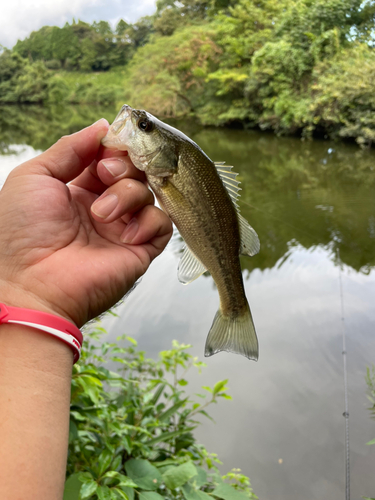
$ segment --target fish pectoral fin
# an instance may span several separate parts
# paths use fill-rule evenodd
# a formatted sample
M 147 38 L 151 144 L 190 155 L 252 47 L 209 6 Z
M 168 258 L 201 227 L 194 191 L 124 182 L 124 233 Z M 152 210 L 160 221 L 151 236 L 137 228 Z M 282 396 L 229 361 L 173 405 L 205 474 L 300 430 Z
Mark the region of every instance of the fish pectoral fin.
M 242 355 L 251 360 L 258 360 L 259 355 L 258 342 L 250 310 L 249 306 L 245 313 L 235 318 L 225 316 L 220 309 L 217 312 L 207 338 L 205 348 L 205 356 L 207 357 L 222 351 L 230 352 Z
M 252 256 L 258 253 L 260 249 L 260 245 L 259 238 L 257 234 L 244 217 L 238 213 L 238 217 L 240 232 L 241 241 L 240 248 L 240 254 L 245 255 Z
M 181 283 L 185 284 L 189 284 L 203 274 L 207 269 L 201 262 L 193 253 L 187 245 L 184 250 L 178 266 L 178 278 Z
M 158 177 L 167 177 L 172 175 L 177 172 L 178 164 L 178 157 L 176 153 L 173 148 L 165 147 L 161 147 L 159 151 L 155 155 L 149 162 L 147 168 L 146 173 L 153 176 Z

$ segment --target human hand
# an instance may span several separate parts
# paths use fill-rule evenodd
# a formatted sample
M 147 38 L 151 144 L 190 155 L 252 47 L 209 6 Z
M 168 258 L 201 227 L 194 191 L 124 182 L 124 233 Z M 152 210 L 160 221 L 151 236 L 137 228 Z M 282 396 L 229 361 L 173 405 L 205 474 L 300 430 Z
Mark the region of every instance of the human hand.
M 153 259 L 161 253 L 171 236 L 172 228 L 169 218 L 153 204 L 153 195 L 146 186 L 144 174 L 136 169 L 124 153 L 103 150 L 99 142 L 109 129 L 106 120 L 101 120 L 86 129 L 61 139 L 47 151 L 13 170 L 0 192 L 0 300 L 8 305 L 35 309 L 60 315 L 80 326 L 115 304 L 147 269 Z M 123 172 L 117 176 L 110 175 L 117 169 Z M 103 157 L 109 170 L 103 164 Z M 113 155 L 121 155 L 117 160 Z

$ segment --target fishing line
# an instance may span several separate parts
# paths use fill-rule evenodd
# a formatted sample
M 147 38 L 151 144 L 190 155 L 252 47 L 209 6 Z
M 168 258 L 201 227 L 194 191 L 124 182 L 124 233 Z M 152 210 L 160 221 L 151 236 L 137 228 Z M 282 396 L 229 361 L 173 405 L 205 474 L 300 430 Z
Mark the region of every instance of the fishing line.
M 342 340 L 343 371 L 344 381 L 344 392 L 345 410 L 343 414 L 345 421 L 345 473 L 346 481 L 345 496 L 346 500 L 350 500 L 350 452 L 349 429 L 349 410 L 348 395 L 347 372 L 347 361 L 346 338 L 346 330 L 344 310 L 343 285 L 342 284 L 342 274 L 341 269 L 342 265 L 339 248 L 338 247 L 337 253 L 339 268 L 340 301 L 341 303 L 341 318 Z

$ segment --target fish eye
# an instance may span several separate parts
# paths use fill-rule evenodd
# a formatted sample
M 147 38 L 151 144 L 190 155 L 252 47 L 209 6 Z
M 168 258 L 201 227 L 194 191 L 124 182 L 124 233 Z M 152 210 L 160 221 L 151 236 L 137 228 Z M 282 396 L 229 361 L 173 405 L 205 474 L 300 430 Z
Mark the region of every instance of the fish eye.
M 141 118 L 138 122 L 138 128 L 142 130 L 142 131 L 149 132 L 153 130 L 154 126 L 153 122 L 147 119 L 143 118 Z

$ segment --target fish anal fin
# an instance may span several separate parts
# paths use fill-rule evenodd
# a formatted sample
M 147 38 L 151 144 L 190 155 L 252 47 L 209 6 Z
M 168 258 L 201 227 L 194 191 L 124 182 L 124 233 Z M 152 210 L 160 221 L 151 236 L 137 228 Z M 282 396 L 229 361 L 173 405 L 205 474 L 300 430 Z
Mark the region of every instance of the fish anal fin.
M 217 312 L 207 338 L 205 348 L 205 357 L 210 356 L 221 351 L 226 351 L 242 355 L 252 360 L 258 360 L 258 342 L 251 314 L 249 307 L 243 315 L 233 318 L 225 316 L 220 309 Z
M 260 245 L 259 238 L 257 234 L 244 217 L 238 213 L 238 216 L 240 231 L 241 242 L 240 247 L 240 254 L 245 255 L 252 256 L 258 253 L 260 249 Z
M 181 283 L 185 284 L 189 284 L 203 274 L 207 269 L 201 262 L 193 253 L 188 246 L 185 246 L 183 253 L 178 266 L 178 278 Z

